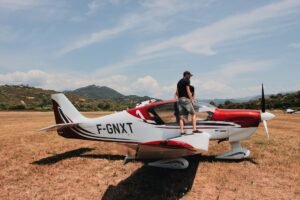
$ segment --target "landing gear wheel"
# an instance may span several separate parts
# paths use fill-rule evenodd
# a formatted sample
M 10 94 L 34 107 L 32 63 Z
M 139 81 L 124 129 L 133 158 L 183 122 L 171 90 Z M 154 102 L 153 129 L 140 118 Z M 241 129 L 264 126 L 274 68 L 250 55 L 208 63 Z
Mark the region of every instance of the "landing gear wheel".
M 179 159 L 175 159 L 161 160 L 149 163 L 147 164 L 150 166 L 162 168 L 171 169 L 186 169 L 189 165 L 188 161 L 186 159 L 182 158 L 177 158 Z

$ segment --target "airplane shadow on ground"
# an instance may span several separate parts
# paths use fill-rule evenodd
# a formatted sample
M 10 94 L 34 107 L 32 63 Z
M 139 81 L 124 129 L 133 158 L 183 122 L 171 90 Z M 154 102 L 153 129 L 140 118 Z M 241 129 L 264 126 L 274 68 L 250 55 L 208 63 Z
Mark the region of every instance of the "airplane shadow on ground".
M 145 165 L 137 170 L 130 176 L 126 179 L 122 181 L 116 186 L 110 185 L 104 194 L 101 200 L 122 199 L 179 199 L 185 195 L 192 187 L 199 163 L 197 160 L 189 158 L 189 167 L 184 170 L 174 170 L 158 168 L 152 167 Z
M 234 160 L 228 161 L 217 159 L 213 156 L 194 155 L 186 158 L 189 162 L 189 167 L 184 170 L 176 170 L 164 169 L 152 167 L 145 165 L 137 170 L 130 176 L 126 179 L 122 181 L 116 186 L 110 185 L 104 194 L 101 200 L 109 200 L 114 199 L 118 200 L 125 199 L 159 199 L 163 200 L 168 199 L 180 199 L 190 191 L 193 185 L 194 179 L 196 175 L 198 167 L 201 162 L 210 162 L 208 163 L 219 162 L 231 163 L 240 162 L 250 162 L 253 164 L 257 164 L 254 160 L 248 159 L 237 161 Z
M 137 170 L 127 178 L 116 185 L 117 186 L 110 185 L 105 192 L 102 198 L 103 200 L 120 199 L 180 199 L 191 190 L 197 171 L 199 163 L 207 162 L 211 163 L 216 162 L 232 163 L 233 162 L 250 162 L 253 164 L 257 164 L 254 160 L 250 159 L 238 160 L 240 161 L 232 160 L 224 160 L 216 159 L 215 156 L 194 155 L 186 158 L 189 162 L 189 167 L 184 170 L 175 170 L 156 168 L 145 165 Z M 99 154 L 85 154 L 94 150 L 93 148 L 80 148 L 77 149 L 58 154 L 35 161 L 30 164 L 37 165 L 49 165 L 57 163 L 64 160 L 76 157 L 95 159 L 123 160 L 124 156 L 119 155 Z
M 118 160 L 124 160 L 124 158 L 125 156 L 118 155 L 102 154 L 101 155 L 95 154 L 86 154 L 84 153 L 90 152 L 94 150 L 93 148 L 80 148 L 73 150 L 57 154 L 32 162 L 31 164 L 38 165 L 49 165 L 57 163 L 64 160 L 76 157 L 98 159 Z

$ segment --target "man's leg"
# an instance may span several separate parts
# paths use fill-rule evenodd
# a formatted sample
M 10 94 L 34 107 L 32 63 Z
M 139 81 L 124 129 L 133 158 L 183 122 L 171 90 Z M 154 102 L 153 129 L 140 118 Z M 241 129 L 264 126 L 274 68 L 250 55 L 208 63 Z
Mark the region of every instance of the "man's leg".
M 188 117 L 188 112 L 185 116 L 184 114 L 184 124 L 187 124 L 189 120 Z
M 184 116 L 180 116 L 180 133 L 183 134 L 184 132 Z
M 196 118 L 196 114 L 193 114 L 192 117 L 193 131 L 193 133 L 201 133 L 201 131 L 197 130 L 197 126 L 196 121 L 197 123 Z
M 193 129 L 193 133 L 197 133 L 201 132 L 197 130 L 196 121 L 196 113 L 193 105 L 192 104 L 191 102 L 190 104 L 186 105 L 186 108 L 191 115 L 192 117 L 192 123 Z
M 179 121 L 180 129 L 180 133 L 183 134 L 184 132 L 184 120 L 183 111 L 184 111 L 180 101 L 177 103 L 178 109 Z
M 196 114 L 193 114 L 192 117 L 193 132 L 194 131 L 198 130 L 197 129 L 196 124 Z

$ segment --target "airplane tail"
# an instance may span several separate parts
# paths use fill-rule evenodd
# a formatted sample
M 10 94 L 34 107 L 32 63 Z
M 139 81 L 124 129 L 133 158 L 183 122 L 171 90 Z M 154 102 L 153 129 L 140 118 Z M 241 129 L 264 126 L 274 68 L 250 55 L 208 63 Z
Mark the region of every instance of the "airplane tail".
M 51 96 L 53 105 L 53 109 L 55 117 L 56 124 L 54 125 L 49 126 L 42 129 L 39 131 L 46 131 L 44 132 L 54 131 L 56 130 L 59 135 L 66 138 L 79 139 L 89 139 L 78 134 L 78 125 L 86 120 L 87 120 L 87 118 L 81 115 L 77 109 L 74 106 L 67 98 L 65 95 L 60 93 L 61 94 L 54 94 Z
M 59 94 L 55 94 L 51 95 L 53 106 L 54 113 L 56 122 L 56 124 L 63 124 L 76 123 L 81 122 L 86 120 L 86 117 L 82 116 L 78 110 L 75 107 L 64 94 L 60 93 Z

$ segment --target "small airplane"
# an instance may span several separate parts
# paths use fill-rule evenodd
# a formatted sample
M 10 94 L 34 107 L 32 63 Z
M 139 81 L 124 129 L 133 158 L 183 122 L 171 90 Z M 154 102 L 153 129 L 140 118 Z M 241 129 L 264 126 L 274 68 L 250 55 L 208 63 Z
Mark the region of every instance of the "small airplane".
M 260 122 L 263 122 L 267 136 L 269 137 L 269 133 L 266 121 L 273 119 L 275 116 L 271 113 L 265 111 L 265 104 L 264 89 L 262 85 L 261 110 L 238 110 L 220 109 L 206 105 L 200 105 L 199 112 L 208 114 L 206 119 L 197 119 L 197 128 L 201 133 L 192 133 L 192 127 L 191 123 L 186 123 L 185 126 L 186 135 L 181 135 L 179 129 L 179 125 L 174 114 L 174 104 L 177 100 L 172 100 L 156 102 L 152 100 L 144 102 L 132 109 L 126 110 L 101 117 L 90 119 L 80 114 L 64 94 L 52 94 L 52 101 L 56 124 L 42 129 L 40 131 L 52 131 L 56 130 L 59 135 L 65 138 L 102 141 L 113 142 L 128 146 L 124 163 L 137 159 L 141 160 L 146 159 L 155 160 L 147 165 L 158 167 L 172 169 L 186 169 L 189 165 L 188 161 L 183 157 L 200 153 L 208 150 L 209 140 L 217 140 L 218 142 L 229 141 L 231 147 L 231 151 L 215 157 L 219 159 L 243 159 L 250 156 L 250 150 L 241 146 L 240 142 L 250 137 L 255 132 L 258 127 Z
M 300 114 L 300 111 L 295 110 L 291 109 L 286 109 L 286 113 L 290 114 L 294 114 L 292 113 L 296 114 Z

